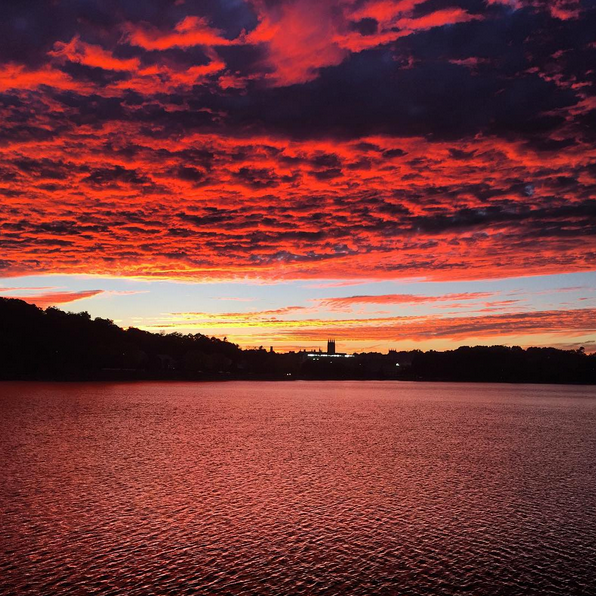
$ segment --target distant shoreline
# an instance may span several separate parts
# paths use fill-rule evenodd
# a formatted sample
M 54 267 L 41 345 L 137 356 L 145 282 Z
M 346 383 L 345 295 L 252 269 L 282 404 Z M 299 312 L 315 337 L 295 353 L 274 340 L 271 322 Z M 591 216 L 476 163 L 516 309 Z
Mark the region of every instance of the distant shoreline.
M 225 383 L 290 383 L 294 382 L 317 383 L 386 383 L 419 384 L 428 383 L 432 384 L 467 385 L 500 385 L 575 386 L 596 387 L 596 382 L 553 382 L 503 381 L 492 380 L 488 381 L 474 381 L 430 379 L 384 379 L 380 378 L 370 379 L 315 379 L 295 378 L 291 379 L 277 378 L 250 379 L 236 378 L 231 379 L 215 378 L 193 379 L 119 379 L 114 378 L 110 379 L 0 379 L 0 385 L 17 384 L 63 384 L 67 385 L 84 384 L 94 385 L 111 384 L 192 384 Z
M 271 349 L 243 349 L 230 342 L 201 334 L 157 334 L 134 328 L 123 329 L 107 319 L 93 318 L 87 313 L 67 313 L 55 308 L 42 309 L 17 299 L 0 298 L 0 380 L 14 381 L 71 382 L 176 381 L 180 382 L 251 381 L 377 381 L 388 380 L 418 382 L 596 385 L 596 354 L 587 354 L 584 349 L 569 350 L 541 347 L 522 348 L 517 346 L 464 346 L 444 352 L 416 350 L 360 353 L 347 355 L 335 351 L 335 340 L 328 341 L 327 351 L 278 353 Z

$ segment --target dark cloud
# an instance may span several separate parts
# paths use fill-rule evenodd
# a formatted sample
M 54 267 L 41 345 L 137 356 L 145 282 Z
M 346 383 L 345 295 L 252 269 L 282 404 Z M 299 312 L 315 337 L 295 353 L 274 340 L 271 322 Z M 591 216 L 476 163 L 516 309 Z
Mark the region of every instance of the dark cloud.
M 372 35 L 376 33 L 378 29 L 378 21 L 373 18 L 365 18 L 355 22 L 351 22 L 351 28 L 359 33 L 364 36 Z
M 127 184 L 140 185 L 149 183 L 150 179 L 146 176 L 140 174 L 136 171 L 127 169 L 121 166 L 116 166 L 109 168 L 101 168 L 95 169 L 87 176 L 82 181 L 94 185 L 109 185 L 116 182 L 122 182 Z
M 232 93 L 219 98 L 210 98 L 214 110 L 218 106 L 229 114 L 229 125 L 235 128 L 257 123 L 265 129 L 300 138 L 330 136 L 358 138 L 365 135 L 388 134 L 399 136 L 421 135 L 436 138 L 462 138 L 483 131 L 494 133 L 517 132 L 521 134 L 547 132 L 562 123 L 562 117 L 544 113 L 571 105 L 579 99 L 572 90 L 559 88 L 555 83 L 546 81 L 537 74 L 524 74 L 513 80 L 499 78 L 498 73 L 475 75 L 465 66 L 448 63 L 425 62 L 412 69 L 401 69 L 388 50 L 372 50 L 353 55 L 339 66 L 321 70 L 321 75 L 313 82 L 288 87 L 253 90 L 249 97 Z
M 412 231 L 421 232 L 440 233 L 450 230 L 463 230 L 480 227 L 485 228 L 491 228 L 526 223 L 525 229 L 533 236 L 556 236 L 560 235 L 587 236 L 596 234 L 596 200 L 587 200 L 577 204 L 533 209 L 528 206 L 507 209 L 501 206 L 496 206 L 479 209 L 462 209 L 450 214 L 416 217 L 412 219 Z
M 391 159 L 399 157 L 402 157 L 407 154 L 404 150 L 400 149 L 390 149 L 383 152 L 383 157 L 388 158 L 386 159 Z
M 259 169 L 255 168 L 243 167 L 237 172 L 233 172 L 233 177 L 240 182 L 254 188 L 270 188 L 278 185 L 277 177 L 272 169 L 261 168 Z

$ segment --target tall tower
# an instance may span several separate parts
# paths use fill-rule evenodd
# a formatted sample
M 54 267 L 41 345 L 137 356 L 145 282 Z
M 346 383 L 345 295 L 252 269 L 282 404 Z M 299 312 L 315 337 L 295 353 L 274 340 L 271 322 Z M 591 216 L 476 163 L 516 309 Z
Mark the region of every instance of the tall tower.
M 332 355 L 336 353 L 335 344 L 335 340 L 329 339 L 327 343 L 327 353 L 328 355 Z

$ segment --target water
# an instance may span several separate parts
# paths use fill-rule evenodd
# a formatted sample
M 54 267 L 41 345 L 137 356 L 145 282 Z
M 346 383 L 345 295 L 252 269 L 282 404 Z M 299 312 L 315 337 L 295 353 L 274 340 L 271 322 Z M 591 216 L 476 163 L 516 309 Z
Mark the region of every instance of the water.
M 359 382 L 236 383 L 44 384 L 0 384 L 0 509 L 0 593 L 13 595 L 94 594 L 125 595 L 243 594 L 540 595 L 596 594 L 596 388 L 583 387 Z

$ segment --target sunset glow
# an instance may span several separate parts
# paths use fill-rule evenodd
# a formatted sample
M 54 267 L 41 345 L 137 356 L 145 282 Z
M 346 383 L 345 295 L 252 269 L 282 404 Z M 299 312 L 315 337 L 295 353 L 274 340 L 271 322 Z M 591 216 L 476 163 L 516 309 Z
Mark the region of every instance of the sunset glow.
M 319 346 L 333 335 L 346 351 L 452 347 L 463 344 L 551 345 L 596 350 L 596 10 L 592 4 L 569 0 L 552 1 L 285 0 L 281 1 L 59 2 L 9 3 L 0 27 L 0 296 L 21 298 L 43 307 L 56 305 L 153 331 L 193 331 L 227 338 L 244 346 L 271 345 L 281 351 Z

